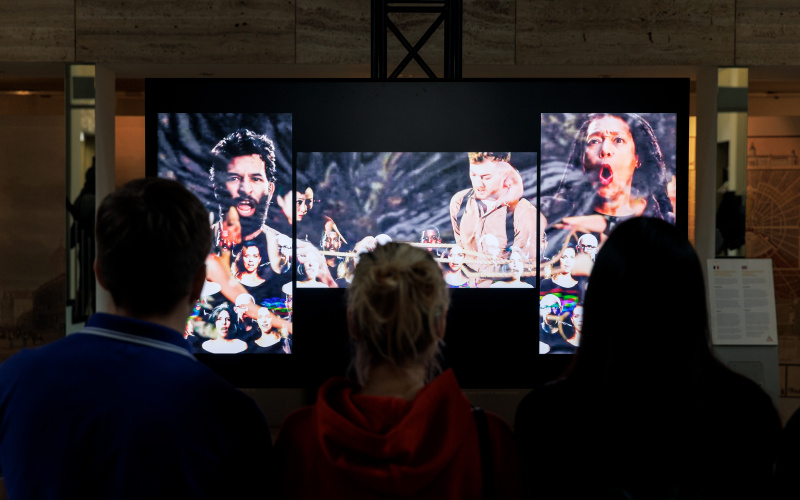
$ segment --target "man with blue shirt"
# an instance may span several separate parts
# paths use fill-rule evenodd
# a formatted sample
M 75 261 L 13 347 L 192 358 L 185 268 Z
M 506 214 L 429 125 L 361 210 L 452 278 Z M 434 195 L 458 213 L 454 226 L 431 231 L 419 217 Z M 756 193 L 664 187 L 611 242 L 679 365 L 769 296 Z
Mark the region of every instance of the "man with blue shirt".
M 249 498 L 256 484 L 265 484 L 270 458 L 271 442 L 267 422 L 253 401 L 196 360 L 182 332 L 205 282 L 205 261 L 211 249 L 211 231 L 206 210 L 196 197 L 175 181 L 154 178 L 132 181 L 107 197 L 98 209 L 96 228 L 97 253 L 95 268 L 98 283 L 111 293 L 110 314 L 93 314 L 83 330 L 51 344 L 19 353 L 0 365 L 0 471 L 10 498 Z

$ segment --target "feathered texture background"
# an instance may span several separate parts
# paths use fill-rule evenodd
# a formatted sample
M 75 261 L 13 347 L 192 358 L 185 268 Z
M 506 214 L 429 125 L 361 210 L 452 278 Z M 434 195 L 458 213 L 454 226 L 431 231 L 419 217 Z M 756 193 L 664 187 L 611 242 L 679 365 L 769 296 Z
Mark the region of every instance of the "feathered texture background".
M 388 234 L 394 241 L 419 241 L 421 232 L 429 225 L 437 226 L 444 243 L 453 242 L 453 233 L 449 211 L 450 200 L 455 193 L 471 187 L 467 152 L 369 152 L 325 153 L 297 153 L 297 189 L 302 192 L 306 187 L 314 188 L 316 202 L 307 220 L 298 225 L 298 238 L 308 234 L 310 241 L 318 241 L 322 233 L 326 216 L 332 218 L 351 246 L 367 235 Z M 521 173 L 525 187 L 525 197 L 536 203 L 537 154 L 533 153 L 512 153 L 511 162 Z
M 158 176 L 179 180 L 197 195 L 217 220 L 217 206 L 208 174 L 212 163 L 211 149 L 224 137 L 240 128 L 247 128 L 254 132 L 265 135 L 272 140 L 275 146 L 277 178 L 275 195 L 283 194 L 290 191 L 292 179 L 292 114 L 215 113 L 200 114 L 172 113 L 159 114 L 158 127 Z M 273 203 L 269 211 L 277 210 Z

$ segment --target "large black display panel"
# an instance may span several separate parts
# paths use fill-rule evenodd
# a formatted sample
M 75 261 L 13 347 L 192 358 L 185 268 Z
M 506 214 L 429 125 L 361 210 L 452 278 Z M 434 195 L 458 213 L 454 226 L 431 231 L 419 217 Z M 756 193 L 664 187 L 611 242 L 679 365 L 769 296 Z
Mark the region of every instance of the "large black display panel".
M 561 372 L 568 364 L 579 340 L 581 298 L 594 253 L 617 222 L 629 216 L 656 215 L 685 227 L 689 84 L 687 80 L 609 80 L 409 81 L 210 79 L 148 79 L 146 85 L 147 174 L 175 178 L 191 188 L 206 206 L 215 232 L 214 260 L 227 278 L 209 282 L 186 330 L 199 358 L 240 387 L 309 387 L 348 370 L 349 347 L 344 305 L 346 289 L 360 254 L 383 241 L 403 241 L 428 249 L 440 263 L 452 295 L 442 364 L 453 369 L 464 388 L 528 388 Z M 233 143 L 255 149 L 230 150 Z M 478 150 L 505 151 L 501 153 L 469 153 Z

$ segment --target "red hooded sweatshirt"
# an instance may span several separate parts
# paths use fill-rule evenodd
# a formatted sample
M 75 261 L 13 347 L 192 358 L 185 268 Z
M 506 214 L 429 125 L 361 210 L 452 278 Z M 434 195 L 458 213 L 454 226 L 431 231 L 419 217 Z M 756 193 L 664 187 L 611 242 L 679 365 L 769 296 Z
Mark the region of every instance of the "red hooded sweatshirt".
M 448 370 L 420 391 L 411 402 L 400 398 L 358 395 L 358 384 L 343 378 L 330 379 L 320 388 L 316 404 L 293 412 L 283 422 L 275 444 L 275 458 L 281 471 L 284 498 L 415 499 L 482 499 L 482 480 L 478 433 L 470 403 L 462 393 L 452 372 Z M 516 498 L 518 494 L 517 458 L 510 427 L 499 416 L 487 414 L 494 465 L 496 498 Z

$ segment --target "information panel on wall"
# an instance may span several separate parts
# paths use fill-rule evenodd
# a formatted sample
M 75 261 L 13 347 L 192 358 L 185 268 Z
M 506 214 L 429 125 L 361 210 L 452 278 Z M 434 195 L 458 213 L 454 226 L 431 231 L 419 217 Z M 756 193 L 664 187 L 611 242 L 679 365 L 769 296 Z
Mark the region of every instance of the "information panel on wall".
M 777 345 L 778 341 L 773 280 L 771 259 L 709 259 L 707 264 L 710 323 L 713 343 L 720 345 Z

